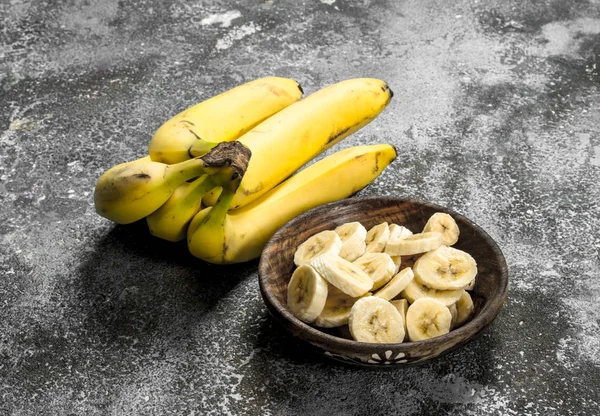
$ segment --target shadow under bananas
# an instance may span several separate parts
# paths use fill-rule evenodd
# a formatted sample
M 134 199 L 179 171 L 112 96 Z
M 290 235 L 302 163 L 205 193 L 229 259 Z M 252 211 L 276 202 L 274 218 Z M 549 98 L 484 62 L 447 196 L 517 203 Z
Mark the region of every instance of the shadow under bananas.
M 236 265 L 211 265 L 190 255 L 185 242 L 173 243 L 154 237 L 149 232 L 144 220 L 128 225 L 116 225 L 97 242 L 78 269 L 72 292 L 72 304 L 80 318 L 85 332 L 100 342 L 122 350 L 124 344 L 135 345 L 136 349 L 151 348 L 157 341 L 163 346 L 174 342 L 180 345 L 188 340 L 190 334 L 202 320 L 203 315 L 212 308 L 229 292 L 243 280 L 256 273 L 257 261 Z

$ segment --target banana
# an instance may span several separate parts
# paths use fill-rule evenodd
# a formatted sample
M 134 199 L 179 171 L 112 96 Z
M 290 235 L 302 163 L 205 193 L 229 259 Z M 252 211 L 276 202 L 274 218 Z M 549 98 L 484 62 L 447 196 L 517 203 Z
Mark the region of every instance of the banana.
M 94 200 L 96 212 L 100 215 L 119 224 L 127 224 L 141 219 L 152 213 L 167 201 L 177 187 L 189 180 L 207 173 L 226 179 L 237 167 L 232 165 L 232 160 L 243 159 L 245 165 L 250 156 L 247 149 L 237 142 L 222 143 L 207 155 L 197 158 L 191 159 L 172 165 L 146 160 L 141 160 L 120 164 L 108 170 L 99 179 L 94 190 Z
M 430 232 L 426 233 L 420 233 L 411 235 L 404 238 L 388 241 L 385 247 L 385 252 L 392 256 L 405 256 L 427 252 L 438 248 L 441 244 L 441 234 L 434 232 Z
M 438 212 L 433 214 L 428 220 L 423 229 L 423 233 L 430 232 L 437 232 L 441 234 L 441 245 L 451 246 L 455 244 L 458 240 L 460 233 L 459 227 L 450 214 Z
M 367 231 L 361 223 L 357 222 L 351 222 L 340 225 L 334 231 L 341 237 L 342 245 L 339 255 L 345 259 L 352 262 L 354 261 L 364 254 L 366 248 L 366 244 L 365 240 L 367 235 Z
M 409 284 L 413 280 L 414 276 L 413 272 L 411 268 L 405 268 L 393 277 L 384 287 L 374 294 L 374 296 L 380 297 L 388 301 L 394 298 L 404 290 Z
M 338 255 L 342 246 L 342 241 L 336 231 L 326 230 L 312 236 L 302 243 L 297 249 L 294 255 L 294 263 L 298 266 L 305 264 L 310 264 L 312 259 L 326 253 L 330 253 L 334 255 Z
M 313 324 L 318 327 L 329 328 L 342 326 L 347 324 L 351 309 L 354 304 L 359 298 L 350 297 L 332 285 L 328 283 L 328 296 L 324 308 L 319 316 L 315 320 Z M 370 296 L 370 292 L 367 292 L 364 296 Z
M 456 327 L 463 325 L 470 318 L 474 312 L 474 304 L 469 292 L 463 291 L 462 295 L 455 305 L 457 310 L 457 314 L 455 324 Z
M 354 303 L 350 313 L 348 323 L 350 332 L 353 339 L 360 342 L 377 343 L 400 343 L 405 339 L 404 321 L 399 311 L 389 302 L 381 298 L 371 296 L 361 298 Z
M 397 299 L 389 301 L 400 313 L 403 319 L 405 334 L 404 340 L 407 340 L 408 334 L 408 332 L 406 322 L 406 315 L 408 308 L 409 305 L 407 300 L 405 299 Z
M 378 289 L 389 281 L 395 274 L 396 265 L 389 255 L 382 253 L 366 253 L 352 263 L 356 265 L 368 275 L 373 282 L 373 290 Z
M 451 323 L 451 329 L 454 329 L 456 326 L 457 317 L 458 315 L 457 305 L 456 303 L 449 306 L 448 307 L 448 308 L 451 313 L 451 318 L 452 316 Z
M 328 295 L 328 286 L 326 281 L 311 267 L 307 265 L 303 265 L 295 269 L 288 284 L 287 299 L 287 304 L 293 315 L 304 322 L 309 323 L 313 322 L 321 313 L 325 306 Z
M 410 341 L 420 341 L 440 336 L 449 332 L 451 326 L 452 316 L 448 307 L 438 300 L 430 298 L 421 298 L 412 303 L 407 310 L 406 319 L 408 334 Z
M 390 233 L 387 221 L 382 223 L 378 224 L 369 229 L 366 236 L 366 246 L 365 253 L 377 253 L 383 252 L 388 241 Z
M 373 286 L 373 282 L 368 275 L 357 266 L 352 263 L 345 260 L 338 256 L 328 253 L 317 257 L 312 260 L 310 264 L 321 276 L 331 284 L 346 294 L 351 297 L 358 297 L 363 295 L 369 291 Z
M 476 281 L 476 276 L 465 288 L 465 290 L 469 291 L 473 291 L 475 287 Z
M 168 164 L 172 164 L 205 154 L 219 142 L 235 140 L 264 120 L 301 98 L 302 90 L 298 83 L 290 79 L 275 77 L 265 77 L 241 85 L 199 103 L 179 113 L 159 127 L 149 143 L 148 152 L 152 160 Z
M 475 260 L 467 253 L 461 250 L 446 246 L 441 246 L 438 248 L 428 252 L 421 256 L 415 263 L 413 269 L 417 280 L 421 283 L 431 288 L 441 290 L 456 290 L 463 289 L 469 285 L 475 277 L 477 273 L 477 266 Z
M 405 238 L 413 234 L 410 230 L 403 226 L 398 225 L 393 223 L 388 226 L 390 233 L 388 241 L 400 239 Z M 401 256 L 390 256 L 396 265 L 395 274 L 399 272 L 402 264 L 402 260 Z
M 173 193 L 166 202 L 155 211 L 148 215 L 146 219 L 151 234 L 157 237 L 174 242 L 180 241 L 186 239 L 187 229 L 190 222 L 200 209 L 201 206 L 202 196 L 216 186 L 213 180 L 207 175 L 203 175 L 191 182 L 185 182 L 175 189 Z
M 367 78 L 359 78 L 342 81 L 319 90 L 270 117 L 242 136 L 238 140 L 252 151 L 252 157 L 245 175 L 232 203 L 231 209 L 236 209 L 248 204 L 273 188 L 321 153 L 372 121 L 389 103 L 393 94 L 385 82 L 380 80 Z
M 412 279 L 406 287 L 401 293 L 402 297 L 408 300 L 409 303 L 413 303 L 420 298 L 427 298 L 425 297 L 433 298 L 441 302 L 445 305 L 450 306 L 458 301 L 462 295 L 462 290 L 438 290 L 426 287 L 418 282 L 417 279 Z
M 357 146 L 337 152 L 310 165 L 252 203 L 242 208 L 228 212 L 232 197 L 231 190 L 224 189 L 217 205 L 203 209 L 194 218 L 188 228 L 188 247 L 192 255 L 212 263 L 238 263 L 258 258 L 269 238 L 284 224 L 296 216 L 316 206 L 345 198 L 359 191 L 373 181 L 396 157 L 396 151 L 391 145 Z

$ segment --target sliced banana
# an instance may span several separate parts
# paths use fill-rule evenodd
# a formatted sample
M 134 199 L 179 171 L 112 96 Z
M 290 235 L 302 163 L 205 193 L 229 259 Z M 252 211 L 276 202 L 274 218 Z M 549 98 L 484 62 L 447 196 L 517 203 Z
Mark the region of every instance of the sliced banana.
M 430 233 L 419 233 L 400 239 L 388 241 L 384 251 L 392 256 L 408 256 L 416 254 L 423 253 L 433 250 L 441 246 L 441 233 L 428 232 Z
M 476 276 L 465 288 L 465 290 L 470 291 L 474 290 L 476 282 Z
M 390 302 L 378 297 L 369 296 L 359 299 L 353 306 L 350 313 L 348 322 L 351 335 L 356 341 L 374 343 L 399 343 L 403 341 L 405 336 L 404 321 L 399 311 Z
M 335 255 L 339 255 L 342 245 L 342 240 L 336 232 L 331 230 L 328 230 L 317 233 L 309 238 L 298 247 L 294 255 L 294 263 L 298 266 L 305 264 L 309 264 L 313 258 L 317 257 L 323 254 L 330 253 Z
M 395 265 L 394 274 L 396 274 L 399 272 L 402 265 L 402 257 L 400 256 L 390 256 Z
M 318 327 L 329 328 L 342 326 L 347 324 L 351 309 L 354 304 L 359 298 L 350 297 L 332 285 L 328 283 L 328 296 L 324 308 L 319 316 L 315 320 L 313 324 Z M 369 292 L 363 296 L 370 296 Z
M 390 232 L 387 221 L 374 226 L 368 230 L 366 238 L 366 246 L 365 253 L 383 252 L 385 248 L 389 238 Z
M 373 282 L 372 290 L 378 289 L 387 283 L 395 275 L 396 265 L 390 256 L 384 253 L 366 253 L 352 263 L 356 265 L 362 270 L 369 275 Z
M 406 321 L 406 315 L 408 308 L 409 305 L 407 300 L 405 299 L 397 299 L 389 301 L 391 304 L 396 307 L 396 308 L 400 313 L 404 320 L 405 338 L 403 339 L 407 340 L 408 339 L 408 335 Z
M 409 306 L 406 317 L 407 327 L 410 341 L 420 341 L 436 337 L 448 333 L 451 327 L 452 316 L 448 307 L 438 300 L 430 298 L 422 298 L 417 300 Z
M 326 280 L 334 286 L 346 294 L 352 297 L 358 297 L 363 295 L 369 291 L 373 287 L 373 282 L 369 276 L 357 266 L 350 262 L 334 254 L 328 253 L 314 258 L 311 262 L 311 266 Z
M 339 226 L 334 230 L 340 237 L 343 244 L 339 253 L 340 257 L 352 262 L 364 254 L 366 247 L 367 230 L 360 222 L 350 222 Z
M 413 272 L 411 268 L 404 268 L 389 281 L 384 287 L 374 294 L 374 296 L 380 297 L 388 301 L 394 298 L 404 290 L 409 284 L 413 280 L 414 276 Z
M 462 325 L 470 318 L 474 311 L 474 304 L 472 298 L 468 292 L 463 291 L 462 295 L 455 305 L 457 309 L 457 315 L 455 325 L 457 327 Z
M 294 316 L 307 323 L 313 322 L 321 313 L 325 306 L 328 295 L 328 288 L 327 281 L 320 276 L 313 268 L 307 265 L 302 265 L 295 270 L 288 284 L 287 301 L 287 305 Z
M 475 260 L 467 253 L 461 250 L 446 246 L 442 246 L 421 256 L 415 263 L 413 269 L 417 280 L 423 284 L 431 288 L 441 290 L 456 290 L 463 289 L 468 286 L 475 277 L 477 273 L 477 266 Z
M 412 279 L 400 295 L 409 301 L 408 302 L 412 304 L 418 299 L 427 297 L 435 299 L 441 302 L 446 306 L 450 306 L 458 301 L 462 295 L 462 290 L 438 290 L 427 287 L 419 283 L 416 279 Z
M 410 236 L 413 235 L 412 231 L 405 227 L 397 224 L 389 224 L 388 227 L 390 232 L 389 239 L 390 240 L 402 239 Z
M 423 232 L 439 232 L 442 236 L 442 245 L 450 246 L 456 243 L 459 237 L 460 231 L 458 226 L 454 219 L 449 214 L 439 212 L 432 215 L 427 222 L 423 229 Z
M 452 318 L 451 323 L 451 329 L 455 328 L 458 312 L 457 308 L 456 303 L 448 307 L 449 311 L 450 310 Z

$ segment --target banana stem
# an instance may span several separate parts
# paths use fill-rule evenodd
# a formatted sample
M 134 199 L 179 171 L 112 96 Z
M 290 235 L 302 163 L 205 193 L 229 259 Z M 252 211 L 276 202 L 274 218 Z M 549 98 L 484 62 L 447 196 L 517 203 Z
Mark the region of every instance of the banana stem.
M 214 188 L 218 185 L 211 177 L 205 174 L 194 181 L 191 185 L 190 192 L 187 194 L 182 202 L 185 205 L 190 204 L 190 205 L 195 203 L 199 200 L 208 192 Z

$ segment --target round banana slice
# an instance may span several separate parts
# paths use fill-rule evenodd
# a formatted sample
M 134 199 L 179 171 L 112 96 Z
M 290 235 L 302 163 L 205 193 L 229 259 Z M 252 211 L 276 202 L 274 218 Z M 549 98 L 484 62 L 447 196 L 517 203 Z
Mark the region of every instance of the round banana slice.
M 470 291 L 474 290 L 476 282 L 476 278 L 472 278 L 474 279 L 465 287 L 465 290 Z
M 405 268 L 393 277 L 384 287 L 374 294 L 374 296 L 380 297 L 388 301 L 394 298 L 404 290 L 409 284 L 413 280 L 414 276 L 413 272 L 411 268 Z
M 328 293 L 328 286 L 326 281 L 311 267 L 307 265 L 302 265 L 295 270 L 288 284 L 287 301 L 287 305 L 294 316 L 307 323 L 313 322 L 321 313 L 324 309 Z
M 409 306 L 406 317 L 409 339 L 412 341 L 420 341 L 436 337 L 448 333 L 450 330 L 452 318 L 451 312 L 446 305 L 439 301 L 431 298 L 422 298 L 417 300 Z
M 328 253 L 314 258 L 311 265 L 322 277 L 334 286 L 346 294 L 352 297 L 358 297 L 363 295 L 369 291 L 373 286 L 373 282 L 369 276 L 357 266 L 350 262 L 336 255 Z
M 463 325 L 471 317 L 474 312 L 474 304 L 472 299 L 469 293 L 465 291 L 463 291 L 462 295 L 455 305 L 457 309 L 457 315 L 455 325 L 456 327 Z
M 297 249 L 294 255 L 294 263 L 298 266 L 305 264 L 309 264 L 313 258 L 317 257 L 323 254 L 330 253 L 338 255 L 342 246 L 342 240 L 336 232 L 331 230 L 327 230 L 318 233 L 312 236 L 302 243 Z
M 350 333 L 355 341 L 374 343 L 399 343 L 403 341 L 405 336 L 404 321 L 399 311 L 389 302 L 381 298 L 369 296 L 359 299 L 354 305 L 351 310 L 348 322 Z
M 412 231 L 405 227 L 397 224 L 389 224 L 388 227 L 390 232 L 389 239 L 390 240 L 402 239 L 410 236 L 413 235 Z
M 405 337 L 404 340 L 407 340 L 408 336 L 406 321 L 406 315 L 408 308 L 409 305 L 407 300 L 405 299 L 394 299 L 396 300 L 391 300 L 390 302 L 400 313 L 403 318 L 404 322 Z
M 446 246 L 442 246 L 421 256 L 415 263 L 413 269 L 416 279 L 423 284 L 431 288 L 441 290 L 456 290 L 463 289 L 468 286 L 475 277 L 477 273 L 477 266 L 475 260 L 467 253 L 461 250 Z
M 427 252 L 435 249 L 441 246 L 441 233 L 428 232 L 430 233 L 420 233 L 409 236 L 402 239 L 392 240 L 388 241 L 384 251 L 392 256 L 407 256 Z
M 380 288 L 388 282 L 395 275 L 396 265 L 390 256 L 384 253 L 366 253 L 352 263 L 356 265 L 362 270 L 369 275 L 373 282 L 373 290 Z
M 343 244 L 339 253 L 340 257 L 352 262 L 364 254 L 366 247 L 367 230 L 360 222 L 350 222 L 339 226 L 334 230 L 340 237 Z
M 462 294 L 462 290 L 438 290 L 427 287 L 417 282 L 417 279 L 412 279 L 401 294 L 411 304 L 421 298 L 427 298 L 425 297 L 433 298 L 441 302 L 446 306 L 450 306 L 458 301 Z
M 383 252 L 388 241 L 390 232 L 387 221 L 374 226 L 367 232 L 366 240 L 366 246 L 365 253 Z
M 432 215 L 427 222 L 423 229 L 423 232 L 439 232 L 442 236 L 442 245 L 450 246 L 456 243 L 459 237 L 460 231 L 458 226 L 454 219 L 449 214 L 439 212 Z
M 328 283 L 328 296 L 323 310 L 313 323 L 316 326 L 326 328 L 330 328 L 342 326 L 347 324 L 351 309 L 354 304 L 359 298 L 350 297 L 332 285 Z M 369 292 L 363 296 L 370 296 L 370 292 Z
M 452 318 L 451 323 L 451 329 L 455 328 L 458 312 L 457 308 L 456 303 L 448 307 L 449 311 L 450 310 Z

